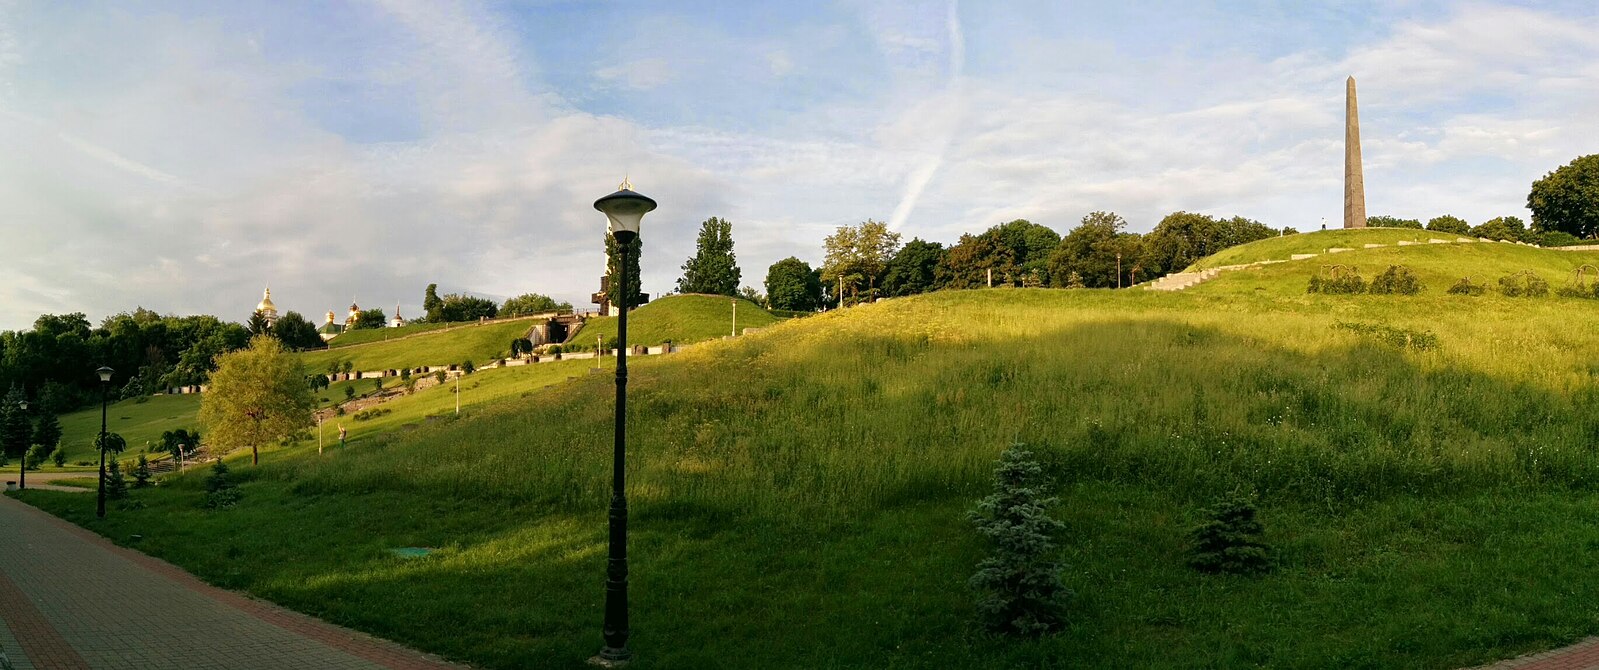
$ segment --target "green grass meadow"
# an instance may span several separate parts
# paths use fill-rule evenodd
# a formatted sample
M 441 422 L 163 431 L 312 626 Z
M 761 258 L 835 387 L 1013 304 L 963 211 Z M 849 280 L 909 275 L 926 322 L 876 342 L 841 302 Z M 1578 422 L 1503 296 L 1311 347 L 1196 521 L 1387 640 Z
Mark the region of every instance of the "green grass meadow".
M 511 341 L 524 336 L 533 323 L 530 318 L 453 328 L 446 332 L 425 333 L 399 340 L 382 341 L 298 354 L 309 372 L 326 372 L 330 363 L 351 362 L 355 371 L 368 371 L 457 364 L 470 360 L 480 368 L 492 361 L 508 355 Z
M 111 404 L 106 413 L 108 430 L 122 436 L 127 442 L 129 454 L 143 451 L 147 445 L 159 445 L 162 433 L 179 428 L 192 429 L 198 427 L 199 394 L 150 396 L 143 403 L 132 399 Z M 94 445 L 100 429 L 101 409 L 97 406 L 60 416 L 63 433 L 60 449 L 65 450 L 68 469 L 80 461 L 97 462 L 98 454 Z
M 689 344 L 729 336 L 735 332 L 733 298 L 695 294 L 665 296 L 629 312 L 629 344 L 654 346 L 668 340 L 678 344 Z M 592 350 L 598 336 L 609 342 L 617 337 L 617 319 L 613 317 L 590 318 L 571 340 L 577 348 Z M 736 328 L 740 334 L 746 328 L 763 328 L 777 323 L 779 319 L 754 303 L 743 299 L 738 299 Z
M 448 328 L 477 325 L 473 323 L 412 323 L 399 328 L 378 328 L 350 330 L 342 333 L 328 341 L 329 348 L 333 349 L 376 342 L 382 342 L 427 332 Z
M 1289 263 L 1225 275 L 1187 292 L 1012 289 L 943 292 L 820 314 L 669 356 L 630 359 L 629 474 L 633 621 L 637 668 L 1454 668 L 1481 664 L 1599 634 L 1599 453 L 1599 300 L 1445 296 L 1436 284 L 1419 296 L 1305 296 L 1313 264 Z M 435 388 L 396 402 L 345 450 L 316 454 L 314 443 L 264 452 L 259 468 L 240 461 L 243 503 L 225 512 L 201 510 L 202 476 L 194 473 L 133 494 L 148 505 L 94 521 L 92 500 L 62 492 L 26 491 L 21 498 L 120 541 L 185 567 L 208 581 L 485 668 L 577 668 L 600 647 L 614 381 L 575 362 L 485 372 L 465 378 L 481 402 L 460 418 L 438 417 L 454 396 Z M 977 628 L 966 582 L 985 549 L 963 515 L 987 492 L 996 456 L 1016 441 L 1033 446 L 1058 482 L 1070 624 L 1063 633 L 1034 641 L 993 638 Z M 1215 495 L 1239 489 L 1256 491 L 1278 569 L 1256 578 L 1206 576 L 1184 566 L 1185 534 Z M 1583 255 L 1502 244 L 1375 249 L 1440 277 L 1528 266 L 1554 273 Z M 1424 351 L 1341 323 L 1436 335 Z M 437 547 L 426 559 L 394 558 L 390 547 Z

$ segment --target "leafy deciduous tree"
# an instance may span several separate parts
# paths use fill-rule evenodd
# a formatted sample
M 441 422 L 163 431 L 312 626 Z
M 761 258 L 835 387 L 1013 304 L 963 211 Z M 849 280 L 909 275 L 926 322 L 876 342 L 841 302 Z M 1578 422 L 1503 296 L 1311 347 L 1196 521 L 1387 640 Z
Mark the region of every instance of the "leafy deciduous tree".
M 1531 211 L 1533 228 L 1545 232 L 1565 232 L 1580 238 L 1593 238 L 1599 235 L 1599 154 L 1578 157 L 1570 163 L 1555 170 L 1533 183 L 1527 205 Z
M 219 358 L 217 371 L 212 375 L 209 391 L 202 397 L 200 417 L 211 432 L 211 444 L 222 452 L 237 448 L 250 448 L 253 463 L 259 463 L 259 447 L 311 424 L 314 399 L 305 381 L 305 373 L 297 358 L 286 353 L 275 339 L 256 337 L 248 348 L 223 355 Z
M 682 265 L 683 276 L 677 282 L 677 292 L 724 295 L 732 296 L 737 293 L 741 275 L 736 259 L 731 231 L 731 222 L 713 216 L 703 222 L 696 243 L 696 253 Z
M 919 238 L 915 238 L 900 249 L 889 262 L 884 274 L 883 284 L 884 294 L 891 296 L 907 296 L 936 290 L 938 286 L 936 273 L 937 269 L 945 254 L 945 250 L 941 243 L 923 241 Z
M 498 310 L 498 316 L 503 317 L 523 316 L 551 312 L 571 312 L 573 308 L 569 302 L 559 302 L 546 295 L 534 293 L 528 293 L 507 299 Z
M 765 287 L 771 308 L 775 309 L 797 311 L 810 311 L 819 307 L 822 294 L 820 276 L 806 263 L 792 256 L 774 263 L 769 269 L 765 283 Z
M 845 294 L 853 301 L 861 301 L 861 285 L 866 286 L 866 300 L 875 297 L 878 282 L 886 265 L 899 248 L 900 235 L 890 230 L 886 223 L 869 219 L 859 224 L 842 226 L 824 240 L 826 255 L 821 277 L 822 282 L 841 282 Z
M 1441 215 L 1428 221 L 1425 228 L 1430 231 L 1461 235 L 1466 235 L 1470 233 L 1471 227 L 1465 220 L 1449 215 Z

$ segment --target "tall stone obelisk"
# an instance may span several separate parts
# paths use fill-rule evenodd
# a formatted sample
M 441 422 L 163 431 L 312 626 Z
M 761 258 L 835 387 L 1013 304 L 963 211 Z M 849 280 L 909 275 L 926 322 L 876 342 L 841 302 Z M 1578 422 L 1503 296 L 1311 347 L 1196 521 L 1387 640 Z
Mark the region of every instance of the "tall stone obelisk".
M 1351 75 L 1347 81 L 1346 106 L 1346 144 L 1345 167 L 1344 217 L 1344 228 L 1363 228 L 1367 227 L 1360 139 L 1355 80 Z

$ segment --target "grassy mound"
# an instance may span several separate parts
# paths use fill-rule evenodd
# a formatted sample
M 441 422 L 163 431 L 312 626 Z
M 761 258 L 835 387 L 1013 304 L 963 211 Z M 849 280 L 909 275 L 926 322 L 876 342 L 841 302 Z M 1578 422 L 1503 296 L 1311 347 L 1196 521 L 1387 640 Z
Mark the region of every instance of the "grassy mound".
M 1599 433 L 1599 333 L 1592 310 L 1572 311 L 1570 299 L 1520 300 L 1474 310 L 1448 295 L 1342 298 L 1343 307 L 1268 294 L 1012 290 L 945 292 L 823 314 L 669 357 L 639 358 L 629 386 L 634 645 L 651 668 L 758 667 L 1462 667 L 1594 634 L 1599 582 L 1590 579 L 1599 460 L 1591 446 Z M 202 511 L 200 475 L 134 494 L 148 504 L 91 526 L 113 538 L 143 535 L 141 547 L 221 585 L 486 667 L 577 667 L 599 647 L 613 384 L 609 375 L 584 375 L 555 391 L 521 390 L 470 415 L 382 433 L 335 454 L 304 446 L 268 452 L 259 468 L 239 467 L 244 502 L 228 512 Z M 966 580 L 984 550 L 962 515 L 983 494 L 995 456 L 1016 440 L 1034 446 L 1061 484 L 1065 581 L 1074 593 L 1065 633 L 1034 641 L 996 639 L 979 633 Z M 1208 577 L 1184 567 L 1185 534 L 1214 495 L 1237 489 L 1256 490 L 1278 570 L 1256 579 Z M 71 494 L 29 490 L 23 499 L 90 525 L 93 507 Z M 1420 350 L 1388 332 L 1434 333 L 1437 344 Z M 423 560 L 392 557 L 389 547 L 437 547 Z
M 398 328 L 387 328 L 361 329 L 343 332 L 327 342 L 329 348 L 337 348 L 390 340 L 440 329 L 476 325 L 471 323 L 422 323 L 408 325 Z
M 122 401 L 111 405 L 106 412 L 108 430 L 121 435 L 127 441 L 129 453 L 143 451 L 146 445 L 158 445 L 163 432 L 180 428 L 191 429 L 196 428 L 200 396 L 196 394 L 152 396 L 142 403 L 135 400 Z M 98 455 L 94 445 L 100 429 L 101 411 L 100 406 L 95 406 L 60 416 L 63 434 L 60 448 L 65 450 L 68 467 L 82 461 L 92 461 L 97 463 Z
M 394 339 L 301 354 L 302 361 L 309 372 L 325 371 L 330 363 L 350 361 L 357 371 L 367 371 L 456 364 L 471 360 L 480 367 L 489 361 L 508 355 L 511 340 L 524 336 L 533 324 L 531 319 L 514 320 L 456 327 L 440 332 L 426 332 L 402 339 Z M 382 333 L 376 329 L 365 332 Z
M 1389 228 L 1369 228 L 1365 229 L 1338 229 L 1305 233 L 1264 239 L 1229 248 L 1195 262 L 1189 271 L 1268 260 L 1286 260 L 1297 254 L 1320 254 L 1331 248 L 1348 248 L 1361 249 L 1364 244 L 1376 244 L 1395 245 L 1401 241 L 1418 242 L 1426 245 L 1431 238 L 1452 242 L 1463 236 L 1424 230 Z
M 1410 267 L 1422 281 L 1425 294 L 1442 294 L 1458 280 L 1465 278 L 1488 289 L 1490 300 L 1496 291 L 1498 278 L 1528 269 L 1547 281 L 1551 289 L 1566 286 L 1574 281 L 1574 270 L 1583 265 L 1599 265 L 1599 251 L 1565 251 L 1502 243 L 1478 242 L 1361 248 L 1333 254 L 1323 253 L 1313 258 L 1229 271 L 1215 279 L 1188 290 L 1201 294 L 1216 295 L 1263 294 L 1314 302 L 1319 301 L 1304 296 L 1309 278 L 1335 264 L 1355 267 L 1367 282 L 1392 264 Z M 1595 279 L 1590 275 L 1587 281 L 1591 284 Z
M 678 344 L 688 344 L 717 338 L 733 334 L 735 324 L 731 297 L 689 294 L 662 297 L 632 311 L 629 316 L 629 342 L 633 345 L 656 345 L 668 340 Z M 589 320 L 571 340 L 575 346 L 592 349 L 598 336 L 610 343 L 617 336 L 617 321 L 615 317 L 602 317 Z M 779 319 L 751 301 L 738 299 L 736 330 L 741 333 L 744 329 L 771 326 Z

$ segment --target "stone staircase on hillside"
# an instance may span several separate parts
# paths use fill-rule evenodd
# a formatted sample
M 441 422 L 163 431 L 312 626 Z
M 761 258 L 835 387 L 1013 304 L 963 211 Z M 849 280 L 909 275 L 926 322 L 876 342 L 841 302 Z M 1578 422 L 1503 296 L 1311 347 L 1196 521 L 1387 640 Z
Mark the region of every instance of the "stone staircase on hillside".
M 1196 272 L 1189 272 L 1167 275 L 1150 283 L 1145 290 L 1170 291 L 1180 291 L 1209 280 L 1219 275 L 1221 271 L 1218 267 Z

